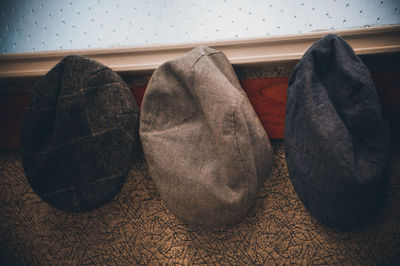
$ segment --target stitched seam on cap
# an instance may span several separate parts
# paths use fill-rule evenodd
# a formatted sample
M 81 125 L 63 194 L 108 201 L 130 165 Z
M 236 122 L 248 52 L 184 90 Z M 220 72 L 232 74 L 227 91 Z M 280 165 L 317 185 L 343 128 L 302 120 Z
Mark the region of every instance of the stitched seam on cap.
M 245 167 L 243 158 L 240 152 L 240 151 L 237 138 L 236 125 L 236 108 L 234 108 L 233 113 L 233 121 L 232 126 L 233 124 L 234 143 L 235 147 L 238 152 L 240 159 L 242 168 L 244 173 L 245 173 L 247 182 L 247 187 L 248 187 L 244 206 L 248 205 L 249 196 L 250 192 L 249 185 L 250 184 L 249 175 L 246 167 Z M 190 72 L 191 78 L 190 77 L 191 82 L 191 86 L 193 86 L 194 78 L 194 67 L 203 57 L 212 55 L 217 54 L 224 55 L 220 52 L 212 52 L 207 54 L 203 54 L 199 57 L 196 60 L 191 67 L 191 74 Z M 239 101 L 241 95 L 242 95 L 238 90 L 237 95 L 235 101 L 235 105 L 233 106 L 236 106 Z
M 59 96 L 59 99 L 67 98 L 69 97 L 80 96 L 86 92 L 100 88 L 107 88 L 113 86 L 111 85 L 116 85 L 118 84 L 122 86 L 123 86 L 121 83 L 117 82 L 114 82 L 105 84 L 102 85 L 88 86 L 84 88 L 82 86 L 80 90 L 73 94 L 67 94 Z
M 151 121 L 150 125 L 146 130 L 147 132 L 154 129 L 155 126 L 159 116 L 158 116 L 160 108 L 160 100 L 158 95 L 154 95 L 152 96 L 156 98 L 157 105 L 155 109 L 154 115 L 148 119 Z M 142 111 L 141 113 L 143 113 Z
M 192 66 L 192 70 L 194 66 L 204 57 L 216 54 L 221 54 L 221 52 L 212 52 L 205 54 L 201 54 L 195 61 Z
M 239 155 L 242 168 L 246 176 L 247 182 L 247 193 L 245 202 L 244 206 L 247 206 L 248 204 L 249 197 L 250 191 L 250 180 L 248 172 L 246 167 L 245 166 L 244 162 L 238 143 L 236 125 L 237 125 L 236 120 L 236 116 L 237 108 L 238 107 L 234 108 L 234 113 L 233 126 L 235 143 L 236 149 Z M 238 103 L 241 95 L 239 92 L 238 95 L 235 101 L 235 105 L 236 107 Z

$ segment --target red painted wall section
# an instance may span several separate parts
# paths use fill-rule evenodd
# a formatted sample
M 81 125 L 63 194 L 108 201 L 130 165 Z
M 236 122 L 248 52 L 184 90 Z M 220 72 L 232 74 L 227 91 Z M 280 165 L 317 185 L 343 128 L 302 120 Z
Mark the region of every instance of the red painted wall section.
M 21 123 L 23 118 L 23 114 L 28 103 L 30 97 L 30 93 L 16 93 L 14 94 L 0 95 L 0 150 L 14 150 L 19 148 L 19 127 Z
M 135 100 L 139 107 L 140 110 L 142 103 L 145 91 L 147 86 L 130 86 L 130 89 L 133 95 Z
M 288 82 L 288 77 L 283 77 L 279 78 L 245 79 L 240 81 L 261 122 L 270 139 L 282 139 L 284 135 L 284 120 L 286 109 L 286 102 Z M 29 100 L 30 93 L 17 93 L 15 94 L 0 95 L 0 150 L 14 150 L 19 148 L 18 134 L 19 126 L 22 121 L 24 111 Z M 400 132 L 400 70 L 392 71 L 376 71 L 371 74 L 382 102 L 382 107 L 385 117 L 390 121 L 393 132 Z M 130 89 L 139 107 L 141 106 L 146 86 L 131 86 Z
M 286 100 L 287 94 L 288 80 L 287 76 L 282 78 L 249 79 L 240 80 L 241 83 L 262 124 L 270 139 L 278 139 L 283 138 L 284 130 L 284 120 L 286 109 Z
M 400 70 L 395 70 L 389 71 L 376 71 L 371 73 L 372 77 L 377 89 L 378 94 L 381 98 L 382 106 L 383 113 L 386 119 L 390 121 L 391 130 L 396 134 L 400 134 Z

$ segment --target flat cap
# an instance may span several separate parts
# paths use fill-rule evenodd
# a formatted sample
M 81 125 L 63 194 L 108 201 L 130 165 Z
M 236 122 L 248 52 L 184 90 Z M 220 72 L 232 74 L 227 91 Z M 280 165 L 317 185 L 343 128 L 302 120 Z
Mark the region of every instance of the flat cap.
M 387 163 L 390 137 L 387 122 L 383 119 L 380 102 L 370 72 L 348 44 L 338 36 L 329 34 L 317 42 L 307 51 L 290 76 L 287 98 L 287 107 L 285 121 L 285 146 L 288 169 L 292 183 L 300 199 L 313 216 L 323 223 L 332 226 L 343 228 L 352 228 L 364 225 L 378 214 L 385 195 Z
M 190 224 L 208 228 L 218 227 L 231 222 L 237 217 L 247 212 L 255 200 L 257 192 L 268 175 L 272 164 L 272 153 L 269 140 L 252 106 L 240 85 L 232 67 L 223 53 L 206 47 L 198 47 L 181 57 L 165 63 L 157 69 L 151 78 L 143 100 L 140 119 L 140 136 L 145 157 L 152 177 L 168 209 L 178 217 Z
M 46 74 L 35 87 L 24 116 L 20 131 L 20 137 L 22 161 L 27 178 L 34 191 L 45 201 L 57 208 L 68 211 L 82 212 L 96 208 L 108 202 L 121 189 L 128 171 L 130 162 L 139 142 L 138 129 L 139 115 L 137 106 L 129 89 L 120 77 L 108 67 L 84 57 L 73 55 L 65 58 Z

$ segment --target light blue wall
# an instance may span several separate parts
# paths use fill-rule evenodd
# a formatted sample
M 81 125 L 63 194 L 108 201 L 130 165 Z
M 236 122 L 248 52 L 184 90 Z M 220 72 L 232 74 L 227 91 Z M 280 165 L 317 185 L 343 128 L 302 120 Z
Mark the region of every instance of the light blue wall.
M 367 27 L 395 24 L 400 24 L 400 0 L 251 0 L 247 1 L 233 0 L 149 0 L 127 1 L 97 0 L 80 1 L 76 0 L 53 0 L 43 1 L 25 0 L 5 1 L 1 0 L 0 13 L 1 24 L 0 37 L 0 53 L 10 53 L 67 49 L 98 48 L 115 46 L 177 43 L 234 39 L 305 33 L 315 31 Z

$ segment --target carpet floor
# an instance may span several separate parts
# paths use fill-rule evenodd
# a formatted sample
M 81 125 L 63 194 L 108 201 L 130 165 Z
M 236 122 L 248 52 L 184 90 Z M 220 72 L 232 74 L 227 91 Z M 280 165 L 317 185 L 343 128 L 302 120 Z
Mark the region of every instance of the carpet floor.
M 96 210 L 79 214 L 60 211 L 43 202 L 31 189 L 26 179 L 18 152 L 0 152 L 0 265 L 33 264 L 181 264 L 348 264 L 356 265 L 375 264 L 395 264 L 400 262 L 400 147 L 399 140 L 394 140 L 393 149 L 389 163 L 388 190 L 382 213 L 366 226 L 355 230 L 343 231 L 322 225 L 309 214 L 296 195 L 288 175 L 282 140 L 273 140 L 274 156 L 273 169 L 263 186 L 253 207 L 245 216 L 240 218 L 234 223 L 215 231 L 207 231 L 189 226 L 179 220 L 167 210 L 148 174 L 147 167 L 142 157 L 133 163 L 125 184 L 113 201 Z

